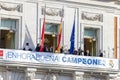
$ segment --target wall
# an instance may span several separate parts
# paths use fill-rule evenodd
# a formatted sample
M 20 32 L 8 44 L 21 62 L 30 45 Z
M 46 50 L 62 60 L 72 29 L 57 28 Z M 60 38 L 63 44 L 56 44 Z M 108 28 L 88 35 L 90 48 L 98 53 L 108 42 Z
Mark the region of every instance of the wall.
M 102 50 L 103 48 L 105 54 L 103 55 L 106 57 L 110 57 L 112 58 L 113 51 L 114 45 L 114 15 L 116 14 L 114 9 L 115 9 L 114 7 L 118 8 L 118 5 L 115 5 L 114 4 L 113 2 L 111 3 L 107 3 L 105 4 L 110 4 L 115 6 L 112 7 L 111 9 L 111 6 L 107 7 L 104 6 L 106 5 L 100 6 L 95 6 L 95 3 L 94 5 L 88 0 L 89 5 L 83 4 L 82 3 L 84 2 L 82 2 L 79 4 L 75 5 L 75 3 L 71 3 L 69 4 L 61 2 L 60 3 L 53 1 L 53 2 L 48 1 L 48 3 L 46 0 L 46 6 L 58 7 L 61 8 L 64 6 L 64 10 L 63 29 L 63 33 L 64 33 L 63 37 L 62 41 L 63 40 L 61 45 L 63 45 L 69 49 L 70 47 L 70 38 L 73 25 L 74 17 L 75 7 L 77 12 L 78 11 L 79 13 L 77 14 L 76 12 L 77 18 L 76 16 L 76 21 L 75 42 L 75 48 L 77 49 L 79 45 L 80 39 L 82 39 L 83 35 L 80 31 L 82 30 L 80 29 L 82 25 L 80 24 L 87 25 L 91 25 L 96 27 L 97 26 L 103 27 L 103 35 L 101 35 L 102 37 L 100 48 L 102 47 Z M 30 42 L 30 45 L 33 51 L 36 45 L 39 41 L 42 25 L 43 20 L 43 16 L 41 14 L 41 7 L 44 6 L 45 6 L 45 2 L 39 2 L 39 4 L 38 4 L 34 2 L 15 1 L 15 3 L 22 3 L 23 5 L 23 11 L 22 13 L 12 12 L 7 12 L 3 10 L 1 11 L 4 16 L 6 15 L 9 17 L 13 16 L 14 17 L 19 17 L 17 18 L 21 20 L 21 22 L 19 26 L 21 30 L 19 32 L 19 36 L 20 36 L 18 40 L 19 40 L 19 44 L 17 45 L 21 45 L 20 48 L 22 48 L 25 44 L 27 39 L 28 42 Z M 98 23 L 87 21 L 82 21 L 81 18 L 81 12 L 84 11 L 103 14 L 103 23 Z M 46 19 L 49 22 L 53 22 L 60 23 L 60 18 L 56 17 L 51 17 L 47 16 Z M 97 2 L 96 4 L 100 3 L 104 3 L 102 2 Z M 118 42 L 118 47 L 119 47 L 119 43 Z M 118 53 L 119 51 L 119 49 L 118 48 Z M 14 0 L 13 1 L 10 2 L 14 2 Z M 51 5 L 52 4 L 54 5 Z M 84 26 L 83 27 L 84 29 Z M 21 34 L 23 35 L 20 35 Z M 119 42 L 119 39 L 118 40 Z
M 22 36 L 22 43 L 24 47 L 25 43 L 28 43 L 26 42 L 30 43 L 30 47 L 34 50 L 34 49 L 36 45 L 36 29 L 37 25 L 36 27 L 37 19 L 37 4 L 36 3 L 32 3 L 28 2 L 29 3 L 24 3 L 24 5 L 23 10 L 24 8 L 23 17 L 25 19 L 23 19 L 22 34 L 23 38 Z
M 110 58 L 114 57 L 111 55 L 113 55 L 113 51 L 112 51 L 114 47 L 114 15 L 111 13 L 106 13 L 102 16 L 104 17 L 103 28 L 103 42 L 104 40 L 103 45 L 103 49 L 105 50 L 106 56 L 107 57 L 112 57 Z

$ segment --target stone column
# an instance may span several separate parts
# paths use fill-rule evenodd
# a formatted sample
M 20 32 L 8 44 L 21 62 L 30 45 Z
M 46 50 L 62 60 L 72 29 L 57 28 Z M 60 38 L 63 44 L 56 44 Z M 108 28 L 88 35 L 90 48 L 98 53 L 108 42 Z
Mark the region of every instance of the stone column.
M 83 75 L 84 77 L 84 72 L 74 72 L 73 76 L 74 74 L 74 79 L 72 80 L 83 80 L 84 79 Z
M 52 74 L 52 80 L 58 80 L 58 75 L 59 74 L 56 73 Z
M 33 80 L 35 76 L 35 72 L 38 70 L 35 68 L 28 68 L 25 70 L 26 76 L 26 80 Z
M 3 80 L 3 78 L 0 74 L 0 80 Z
M 116 74 L 109 74 L 109 79 L 107 80 L 116 80 L 117 76 Z
M 56 73 L 47 73 L 44 80 L 58 80 L 58 74 Z
M 118 73 L 116 79 L 116 80 L 120 80 L 120 73 Z

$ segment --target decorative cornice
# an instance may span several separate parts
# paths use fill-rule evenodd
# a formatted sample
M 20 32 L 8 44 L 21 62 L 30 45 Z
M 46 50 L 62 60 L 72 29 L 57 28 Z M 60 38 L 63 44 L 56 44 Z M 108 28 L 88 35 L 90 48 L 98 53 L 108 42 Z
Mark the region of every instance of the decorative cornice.
M 102 14 L 94 13 L 86 12 L 82 12 L 81 16 L 82 18 L 82 20 L 87 20 L 92 21 L 103 22 L 103 15 Z
M 18 4 L 10 3 L 0 2 L 0 8 L 7 11 L 15 11 L 22 12 L 22 4 Z
M 60 8 L 47 7 L 45 9 L 43 6 L 42 11 L 42 15 L 44 15 L 44 11 L 46 15 L 51 16 L 56 16 L 63 17 L 64 15 L 64 10 Z
M 106 69 L 94 68 L 88 68 L 82 67 L 78 67 L 72 66 L 74 67 L 70 66 L 66 66 L 56 65 L 52 64 L 54 65 L 50 64 L 41 64 L 35 63 L 31 63 L 21 62 L 23 63 L 17 62 L 12 61 L 14 62 L 6 61 L 4 61 L 0 60 L 0 65 L 4 66 L 15 67 L 19 67 L 17 66 L 21 67 L 31 67 L 43 69 L 51 69 L 60 70 L 64 70 L 68 71 L 66 70 L 71 71 L 83 71 L 81 72 L 85 71 L 83 72 L 90 71 L 96 72 L 109 73 L 114 73 L 115 74 L 119 72 L 118 70 L 110 70 Z M 30 65 L 31 66 L 29 66 L 29 65 Z

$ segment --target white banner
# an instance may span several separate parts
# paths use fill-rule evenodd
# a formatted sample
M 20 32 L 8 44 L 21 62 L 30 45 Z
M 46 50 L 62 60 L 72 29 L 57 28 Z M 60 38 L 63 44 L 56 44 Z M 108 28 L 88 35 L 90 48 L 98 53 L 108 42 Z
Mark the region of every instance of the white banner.
M 34 52 L 19 50 L 9 50 L 1 49 L 0 52 L 0 59 L 3 60 L 9 61 L 20 62 L 27 62 L 25 63 L 29 62 L 34 63 L 51 64 L 56 64 L 60 65 L 73 66 L 88 67 L 93 68 L 98 68 L 111 69 L 118 70 L 118 59 L 111 59 L 99 57 L 85 56 L 74 55 L 64 54 L 58 54 L 48 53 L 40 52 L 42 53 L 38 52 Z

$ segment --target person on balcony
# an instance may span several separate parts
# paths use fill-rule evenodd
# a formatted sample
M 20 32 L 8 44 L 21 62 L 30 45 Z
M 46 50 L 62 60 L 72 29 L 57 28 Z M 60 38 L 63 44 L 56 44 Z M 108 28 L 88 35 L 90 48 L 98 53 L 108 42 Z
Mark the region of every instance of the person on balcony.
M 103 57 L 103 54 L 101 50 L 99 50 L 99 57 Z
M 60 53 L 63 53 L 64 52 L 63 45 L 60 49 Z
M 78 55 L 83 55 L 83 51 L 84 52 L 81 48 L 80 46 L 78 50 Z
M 77 55 L 78 51 L 74 48 L 74 55 Z
M 90 51 L 88 50 L 86 50 L 84 54 L 86 56 L 91 56 Z
M 87 56 L 91 56 L 91 55 L 89 50 L 85 51 L 87 52 Z
M 32 51 L 32 50 L 29 45 L 29 43 L 26 43 L 25 48 L 24 46 L 23 50 L 28 51 Z
M 49 52 L 53 53 L 53 46 L 51 46 L 50 45 Z
M 39 43 L 38 43 L 35 49 L 36 52 L 39 52 L 40 48 L 40 47 Z

